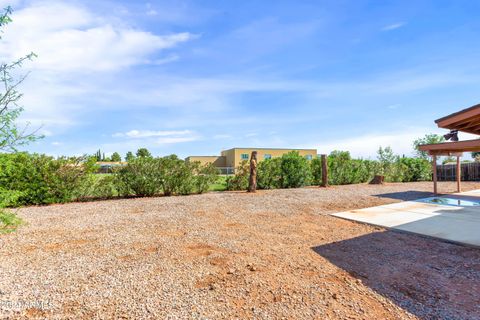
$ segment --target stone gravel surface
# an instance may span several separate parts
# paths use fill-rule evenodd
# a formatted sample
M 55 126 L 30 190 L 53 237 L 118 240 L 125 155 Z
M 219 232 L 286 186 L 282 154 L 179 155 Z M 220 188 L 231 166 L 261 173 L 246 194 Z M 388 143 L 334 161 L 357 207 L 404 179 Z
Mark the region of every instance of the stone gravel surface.
M 480 250 L 404 233 L 396 232 L 331 217 L 329 213 L 430 196 L 431 183 L 407 183 L 378 186 L 363 185 L 264 191 L 254 194 L 227 192 L 188 196 L 126 199 L 23 208 L 17 213 L 28 223 L 13 234 L 0 235 L 0 318 L 105 319 L 242 319 L 246 318 L 275 319 L 480 319 Z M 441 183 L 440 187 L 444 192 L 454 190 L 454 183 Z M 465 190 L 480 188 L 479 183 L 464 183 Z

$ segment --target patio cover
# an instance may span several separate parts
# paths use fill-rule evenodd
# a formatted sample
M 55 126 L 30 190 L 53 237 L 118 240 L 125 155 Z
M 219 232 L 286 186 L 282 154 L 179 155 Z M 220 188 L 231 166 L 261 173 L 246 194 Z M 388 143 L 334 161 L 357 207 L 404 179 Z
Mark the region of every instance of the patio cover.
M 460 111 L 439 119 L 435 121 L 439 128 L 443 128 L 452 130 L 456 130 L 473 134 L 480 135 L 480 104 L 471 107 Z
M 457 191 L 461 192 L 460 181 L 460 158 L 463 152 L 469 152 L 480 151 L 480 139 L 475 140 L 469 140 L 434 144 L 420 145 L 419 150 L 428 152 L 433 157 L 433 170 L 434 192 L 436 195 L 437 191 L 437 183 L 436 156 L 457 156 L 457 169 L 456 173 L 457 179 Z M 454 130 L 480 135 L 480 104 L 476 105 L 439 119 L 435 121 L 439 128 Z

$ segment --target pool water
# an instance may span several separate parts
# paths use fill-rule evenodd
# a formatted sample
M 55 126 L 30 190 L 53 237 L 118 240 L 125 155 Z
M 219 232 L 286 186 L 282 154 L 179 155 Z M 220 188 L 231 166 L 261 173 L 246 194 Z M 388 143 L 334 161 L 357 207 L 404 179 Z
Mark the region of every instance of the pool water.
M 438 197 L 432 197 L 423 199 L 416 200 L 419 202 L 437 204 L 444 205 L 468 207 L 475 206 L 480 206 L 480 201 L 476 201 L 459 199 L 452 198 Z

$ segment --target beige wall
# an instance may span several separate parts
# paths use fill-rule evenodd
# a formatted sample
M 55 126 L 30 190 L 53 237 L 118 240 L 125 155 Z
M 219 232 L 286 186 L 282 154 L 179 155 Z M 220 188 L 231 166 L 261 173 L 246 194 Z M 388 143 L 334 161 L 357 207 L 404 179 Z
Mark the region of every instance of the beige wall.
M 292 151 L 296 151 L 302 156 L 309 156 L 313 159 L 317 157 L 317 149 L 274 149 L 252 148 L 236 148 L 222 151 L 222 155 L 226 157 L 226 166 L 231 167 L 235 167 L 239 166 L 242 161 L 241 154 L 248 154 L 248 160 L 249 162 L 252 151 L 257 151 L 257 160 L 261 161 L 265 159 L 265 155 L 270 155 L 272 158 L 281 157 L 282 155 Z
M 227 166 L 225 162 L 225 157 L 221 156 L 191 156 L 187 158 L 184 160 L 191 162 L 199 162 L 203 165 L 211 163 L 216 167 L 225 167 Z
M 224 158 L 225 156 L 225 161 L 226 167 L 235 167 L 239 164 L 236 164 L 235 159 L 235 149 L 228 149 L 230 150 L 225 150 L 221 152 L 221 154 Z

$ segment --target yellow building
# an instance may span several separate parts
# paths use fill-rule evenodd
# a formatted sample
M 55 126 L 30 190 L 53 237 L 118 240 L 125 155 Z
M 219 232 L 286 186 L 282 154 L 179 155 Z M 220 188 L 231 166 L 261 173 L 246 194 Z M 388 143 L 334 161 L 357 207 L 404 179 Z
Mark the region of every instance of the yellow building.
M 235 167 L 239 166 L 243 160 L 249 161 L 252 151 L 257 151 L 257 160 L 260 161 L 271 158 L 280 157 L 288 152 L 295 151 L 309 160 L 317 157 L 317 149 L 292 149 L 270 148 L 234 148 L 222 151 L 220 156 L 191 156 L 186 158 L 186 161 L 197 161 L 203 164 L 211 163 L 216 167 L 220 169 L 223 174 L 233 174 Z

